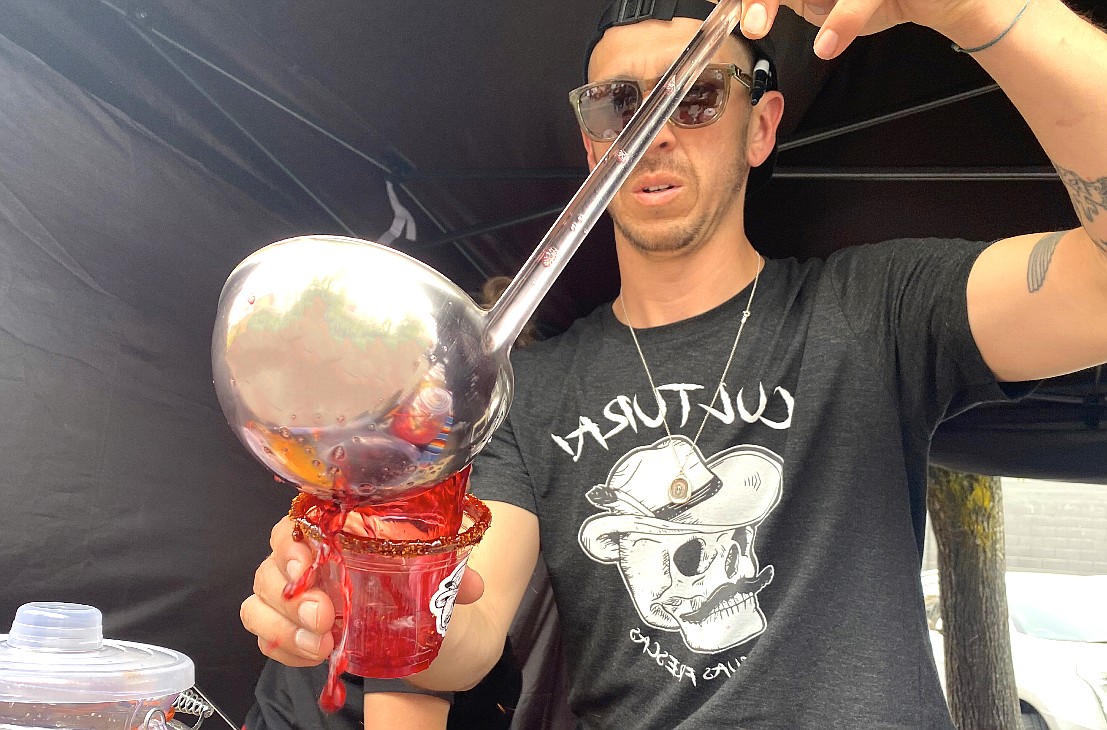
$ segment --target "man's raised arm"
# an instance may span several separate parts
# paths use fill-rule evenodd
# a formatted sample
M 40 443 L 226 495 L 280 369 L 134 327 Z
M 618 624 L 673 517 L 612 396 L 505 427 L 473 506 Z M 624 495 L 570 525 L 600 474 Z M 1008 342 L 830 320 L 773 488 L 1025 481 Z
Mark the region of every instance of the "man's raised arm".
M 1005 36 L 991 46 L 973 55 L 1001 86 L 1025 118 L 1058 171 L 1068 191 L 1082 227 L 1070 232 L 1040 233 L 997 242 L 978 259 L 969 281 L 969 316 L 973 334 L 985 360 L 997 376 L 1005 380 L 1025 380 L 1056 375 L 1103 363 L 1107 358 L 1107 35 L 1054 0 L 1030 0 L 1022 16 Z M 962 46 L 987 43 L 979 39 L 995 28 L 995 20 L 956 41 Z M 996 9 L 1011 10 L 1004 1 Z M 1014 3 L 1017 14 L 1022 1 Z
M 1000 380 L 1036 380 L 1107 362 L 1107 35 L 1057 0 L 784 0 L 789 7 L 820 28 L 813 49 L 822 58 L 834 58 L 858 35 L 873 33 L 906 21 L 928 26 L 948 37 L 960 52 L 968 52 L 993 77 L 1021 113 L 1059 173 L 1071 197 L 1081 228 L 1066 232 L 1039 233 L 998 241 L 977 260 L 968 283 L 969 322 L 985 361 Z M 780 4 L 777 0 L 754 0 L 743 7 L 743 31 L 754 39 L 766 33 Z M 981 200 L 982 205 L 1004 206 L 1004 200 Z

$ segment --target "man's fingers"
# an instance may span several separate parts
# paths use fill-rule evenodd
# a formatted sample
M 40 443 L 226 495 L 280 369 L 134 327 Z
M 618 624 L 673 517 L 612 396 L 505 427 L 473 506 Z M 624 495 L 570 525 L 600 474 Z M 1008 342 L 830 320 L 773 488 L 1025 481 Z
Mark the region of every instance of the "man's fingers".
M 333 649 L 334 643 L 331 633 L 335 620 L 334 605 L 323 590 L 310 589 L 293 599 L 284 599 L 283 592 L 288 579 L 278 566 L 279 560 L 272 555 L 257 568 L 254 581 L 254 594 L 244 601 L 240 610 L 240 617 L 244 627 L 258 637 L 258 644 L 263 654 L 290 666 L 310 666 L 320 663 Z
M 263 654 L 285 665 L 299 667 L 316 665 L 322 662 L 334 648 L 333 638 L 328 630 L 319 635 L 304 628 L 263 602 L 256 594 L 246 599 L 240 607 L 240 617 L 244 627 L 258 637 L 258 645 Z
M 292 599 L 285 599 L 283 595 L 288 579 L 277 566 L 278 562 L 272 554 L 259 567 L 255 573 L 253 589 L 255 596 L 265 605 L 288 620 L 314 633 L 321 634 L 329 631 L 335 620 L 335 613 L 332 602 L 324 591 L 316 588 L 306 590 L 303 594 Z
M 349 534 L 360 537 L 369 537 L 370 535 L 365 516 L 356 510 L 348 513 L 343 527 L 343 531 Z
M 484 587 L 483 579 L 478 572 L 471 568 L 467 567 L 462 576 L 456 600 L 457 604 L 467 604 L 475 602 L 483 595 Z
M 287 581 L 297 579 L 312 562 L 314 557 L 310 544 L 306 541 L 296 541 L 293 536 L 293 524 L 290 518 L 285 517 L 275 525 L 271 533 L 270 544 L 272 551 L 271 559 Z
M 768 32 L 774 22 L 780 5 L 779 0 L 744 0 L 740 25 L 743 35 L 751 39 L 760 39 Z
M 814 52 L 821 58 L 828 60 L 840 55 L 857 36 L 875 33 L 901 22 L 887 0 L 782 0 L 784 4 L 805 20 L 821 28 L 814 41 Z
M 293 542 L 293 523 L 289 517 L 285 516 L 272 527 L 270 538 L 270 547 L 275 550 L 277 547 L 285 542 Z
M 839 55 L 860 34 L 873 32 L 878 29 L 871 22 L 875 13 L 881 8 L 884 0 L 839 0 L 823 21 L 814 42 L 814 53 L 824 60 L 829 60 Z
M 283 573 L 290 579 L 297 577 L 311 562 L 314 557 L 308 541 L 296 541 L 293 536 L 293 524 L 290 518 L 286 517 L 276 523 L 271 532 L 270 543 L 272 553 L 276 558 Z M 291 561 L 295 561 L 292 571 L 295 575 L 290 574 L 288 565 Z
M 270 543 L 273 551 L 261 564 L 255 572 L 253 588 L 254 594 L 243 602 L 240 609 L 240 617 L 244 627 L 258 637 L 258 645 L 264 655 L 290 666 L 313 666 L 325 659 L 334 648 L 332 632 L 335 622 L 335 610 L 332 602 L 323 590 L 312 587 L 293 599 L 285 599 L 284 591 L 289 582 L 301 576 L 313 562 L 314 556 L 308 542 L 294 540 L 292 521 L 285 517 L 271 531 Z

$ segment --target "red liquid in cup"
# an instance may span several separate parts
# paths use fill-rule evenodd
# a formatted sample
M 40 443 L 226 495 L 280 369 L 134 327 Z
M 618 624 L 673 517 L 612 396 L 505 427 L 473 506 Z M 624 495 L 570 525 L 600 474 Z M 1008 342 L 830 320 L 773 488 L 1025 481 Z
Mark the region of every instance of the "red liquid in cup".
M 369 553 L 343 553 L 354 598 L 347 626 L 347 670 L 360 676 L 387 678 L 407 676 L 426 669 L 437 655 L 453 610 L 454 601 L 471 547 L 436 554 L 407 557 L 381 555 Z
M 470 467 L 466 467 L 449 478 L 418 494 L 395 501 L 355 508 L 347 521 L 345 529 L 350 534 L 393 540 L 427 540 L 456 535 L 461 526 L 463 501 L 467 490 Z
M 328 681 L 320 701 L 324 710 L 335 711 L 344 703 L 344 688 L 339 678 L 344 670 L 366 677 L 385 678 L 408 676 L 426 668 L 436 657 L 452 613 L 454 602 L 468 555 L 487 527 L 491 517 L 481 501 L 466 494 L 469 468 L 415 497 L 356 509 L 348 513 L 334 505 L 303 493 L 295 499 L 291 513 L 301 536 L 308 533 L 316 547 L 318 557 L 310 570 L 286 588 L 286 596 L 296 596 L 317 580 L 335 602 L 342 631 L 332 657 Z

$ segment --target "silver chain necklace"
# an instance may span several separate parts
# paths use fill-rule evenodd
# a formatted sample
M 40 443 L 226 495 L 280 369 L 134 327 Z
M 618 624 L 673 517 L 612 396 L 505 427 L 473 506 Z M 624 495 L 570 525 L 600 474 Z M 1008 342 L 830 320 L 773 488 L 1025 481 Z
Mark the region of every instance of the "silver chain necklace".
M 737 332 L 721 376 L 710 403 L 705 410 L 705 415 L 692 441 L 693 451 L 689 456 L 682 460 L 677 452 L 674 440 L 667 422 L 667 414 L 663 415 L 662 420 L 677 467 L 677 474 L 670 484 L 668 494 L 671 501 L 676 504 L 685 504 L 691 498 L 691 486 L 685 471 L 688 460 L 695 454 L 695 448 L 713 407 L 721 392 L 738 346 L 745 324 L 751 314 L 751 309 L 763 261 L 762 257 L 758 253 L 758 262 L 747 306 L 743 312 Z M 635 329 L 630 323 L 624 300 L 620 295 L 619 301 L 628 328 L 655 398 L 661 406 L 661 399 L 639 342 Z

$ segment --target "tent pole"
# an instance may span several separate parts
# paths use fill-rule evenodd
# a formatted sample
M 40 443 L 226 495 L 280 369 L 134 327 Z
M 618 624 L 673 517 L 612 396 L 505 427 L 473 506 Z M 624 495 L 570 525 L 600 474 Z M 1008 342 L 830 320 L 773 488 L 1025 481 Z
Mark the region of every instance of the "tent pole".
M 1009 168 L 915 167 L 894 166 L 886 167 L 796 167 L 778 166 L 773 172 L 773 179 L 818 179 L 884 181 L 1007 181 L 1058 180 L 1057 170 L 1050 166 Z
M 221 105 L 187 72 L 178 64 L 139 27 L 123 13 L 105 0 L 100 0 L 104 4 L 121 15 L 124 23 L 149 45 L 160 57 L 176 71 L 241 133 L 252 143 L 276 166 L 313 201 L 348 235 L 356 237 L 356 233 L 323 201 L 261 142 L 240 123 Z
M 394 172 L 387 165 L 329 131 L 320 125 L 228 71 L 154 28 L 150 28 L 150 33 L 200 63 L 262 99 L 358 157 L 390 175 Z
M 560 213 L 565 206 L 557 206 L 492 223 L 480 224 L 466 228 L 449 232 L 443 238 L 435 239 L 421 244 L 415 249 L 421 252 L 439 246 L 457 241 L 482 235 L 517 225 L 522 223 Z
M 993 84 L 917 105 L 883 115 L 833 128 L 783 142 L 777 146 L 780 152 L 804 146 L 821 141 L 900 119 L 999 90 L 999 84 Z
M 445 168 L 429 170 L 421 169 L 412 171 L 407 179 L 414 180 L 427 180 L 444 181 L 461 180 L 562 179 L 580 181 L 588 176 L 588 168 L 583 167 L 537 168 L 505 167 Z
M 412 193 L 406 183 L 401 182 L 397 184 L 431 221 L 442 234 L 446 234 L 448 230 L 442 222 L 423 204 L 421 200 Z M 460 240 L 455 239 L 451 242 L 454 246 L 466 259 L 475 270 L 486 280 L 491 277 L 489 274 L 479 262 L 475 260 L 468 248 L 462 244 Z
M 149 33 L 191 58 L 269 103 L 338 145 L 392 177 L 396 176 L 395 172 L 385 164 L 284 104 L 177 41 L 154 28 L 150 28 Z M 253 143 L 298 186 L 350 235 L 357 237 L 355 233 L 301 181 L 269 151 L 266 147 L 243 127 L 192 78 L 137 26 L 130 20 L 127 13 L 106 0 L 99 0 L 102 4 L 114 11 L 148 44 Z M 396 183 L 442 234 L 447 230 L 441 222 L 413 192 L 401 180 Z M 464 245 L 454 244 L 456 248 L 482 277 L 486 279 L 490 276 Z

